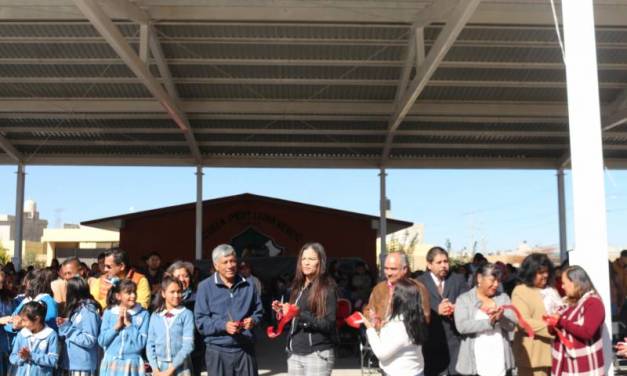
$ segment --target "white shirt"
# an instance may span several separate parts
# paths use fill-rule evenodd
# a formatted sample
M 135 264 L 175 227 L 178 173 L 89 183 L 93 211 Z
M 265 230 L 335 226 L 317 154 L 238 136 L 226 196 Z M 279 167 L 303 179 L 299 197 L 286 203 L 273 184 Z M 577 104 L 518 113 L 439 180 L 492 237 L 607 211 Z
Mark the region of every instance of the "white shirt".
M 429 272 L 436 286 L 436 289 L 441 282 L 442 287 L 442 291 L 444 290 L 445 282 L 445 280 L 440 280 L 436 275 L 431 272 Z
M 547 287 L 539 291 L 543 299 L 544 307 L 545 305 L 545 310 L 547 314 L 555 314 L 563 307 L 564 303 L 557 290 L 551 287 Z
M 381 329 L 380 334 L 373 328 L 367 329 L 367 334 L 368 340 L 373 352 L 379 360 L 380 367 L 384 370 L 386 374 L 397 376 L 413 376 L 422 374 L 424 367 L 424 363 L 421 346 L 413 344 L 408 335 L 404 324 L 401 318 L 398 317 L 386 323 Z
M 474 351 L 477 374 L 484 376 L 506 376 L 505 361 L 505 352 L 503 342 L 503 337 L 500 329 L 493 328 L 476 334 L 474 342 Z M 485 320 L 489 319 L 488 315 L 479 309 L 475 311 L 475 319 L 480 320 Z

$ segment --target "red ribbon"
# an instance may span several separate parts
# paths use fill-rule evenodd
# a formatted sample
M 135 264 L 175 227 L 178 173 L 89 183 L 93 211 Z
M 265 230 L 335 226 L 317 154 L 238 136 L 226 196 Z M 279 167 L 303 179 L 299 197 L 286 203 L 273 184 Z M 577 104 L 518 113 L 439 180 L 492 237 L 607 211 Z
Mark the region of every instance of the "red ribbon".
M 296 305 L 290 304 L 286 314 L 284 315 L 281 313 L 277 313 L 277 318 L 279 321 L 276 331 L 272 326 L 268 326 L 266 332 L 267 336 L 272 339 L 277 337 L 281 335 L 286 324 L 288 323 L 295 317 L 299 314 L 299 309 Z
M 347 325 L 358 330 L 364 321 L 364 317 L 362 315 L 359 311 L 355 311 L 354 313 L 344 319 Z
M 502 308 L 512 310 L 516 316 L 518 321 L 518 323 L 526 332 L 529 338 L 533 339 L 535 336 L 535 334 L 532 328 L 529 323 L 527 323 L 518 309 L 514 305 L 508 304 L 510 305 L 505 305 L 501 306 Z
M 559 319 L 555 320 L 552 316 L 548 315 L 543 315 L 543 320 L 546 322 L 548 326 L 554 330 L 558 338 L 566 348 L 570 349 L 574 348 L 574 344 L 564 335 L 560 329 L 556 327 L 556 326 L 559 321 Z
M 566 348 L 570 349 L 574 348 L 574 344 L 569 340 L 568 339 L 560 330 L 556 328 L 555 331 L 559 339 Z

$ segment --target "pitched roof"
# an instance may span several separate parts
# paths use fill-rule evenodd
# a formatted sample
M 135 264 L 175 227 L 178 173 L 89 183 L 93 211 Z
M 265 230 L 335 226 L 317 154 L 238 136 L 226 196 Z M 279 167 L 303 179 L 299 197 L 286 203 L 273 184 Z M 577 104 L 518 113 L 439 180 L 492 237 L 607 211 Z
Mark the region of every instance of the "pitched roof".
M 247 193 L 242 194 L 222 197 L 203 201 L 203 209 L 209 206 L 222 204 L 231 202 L 252 201 L 264 201 L 276 205 L 289 206 L 300 209 L 324 212 L 330 214 L 352 217 L 356 219 L 378 221 L 380 217 L 365 214 L 298 202 Z M 154 216 L 158 216 L 169 213 L 184 211 L 194 211 L 196 202 L 184 204 L 125 214 L 81 222 L 82 225 L 111 230 L 119 231 L 122 227 L 124 221 L 129 220 Z M 393 232 L 413 225 L 413 222 L 392 219 L 388 219 L 388 232 Z

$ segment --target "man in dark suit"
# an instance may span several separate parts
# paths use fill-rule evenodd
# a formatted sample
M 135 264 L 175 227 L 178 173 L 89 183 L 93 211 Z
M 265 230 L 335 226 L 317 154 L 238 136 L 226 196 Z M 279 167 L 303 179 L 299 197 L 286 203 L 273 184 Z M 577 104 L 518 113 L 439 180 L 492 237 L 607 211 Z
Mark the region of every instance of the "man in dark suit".
M 453 315 L 457 297 L 469 289 L 463 276 L 450 272 L 449 267 L 448 253 L 441 247 L 432 247 L 426 255 L 428 272 L 421 275 L 419 279 L 426 287 L 429 292 L 431 312 L 431 318 L 428 328 L 428 337 L 422 348 L 425 361 L 424 376 L 431 376 L 448 374 L 452 375 L 457 374 L 455 370 L 460 344 L 460 336 L 455 326 Z

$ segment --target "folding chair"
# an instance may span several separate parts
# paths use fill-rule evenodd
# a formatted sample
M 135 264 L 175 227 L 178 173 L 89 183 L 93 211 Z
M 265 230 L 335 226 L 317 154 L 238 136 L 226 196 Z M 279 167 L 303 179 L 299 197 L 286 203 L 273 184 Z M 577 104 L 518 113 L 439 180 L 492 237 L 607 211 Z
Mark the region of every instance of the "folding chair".
M 360 352 L 360 367 L 362 376 L 367 375 L 383 375 L 383 371 L 379 367 L 379 363 L 377 358 L 375 354 L 373 353 L 364 330 L 360 328 L 360 342 L 359 346 Z

